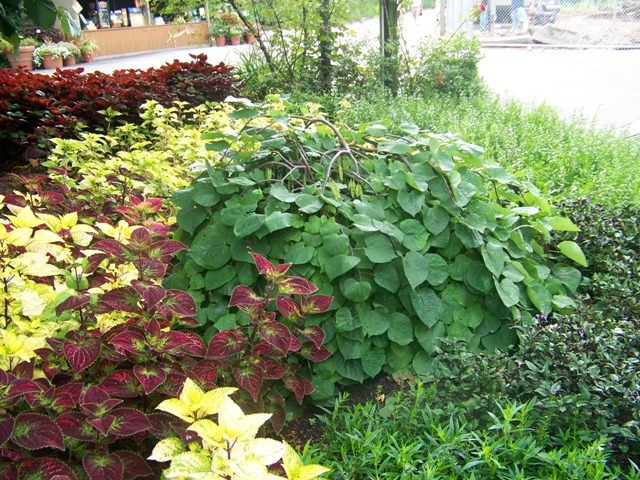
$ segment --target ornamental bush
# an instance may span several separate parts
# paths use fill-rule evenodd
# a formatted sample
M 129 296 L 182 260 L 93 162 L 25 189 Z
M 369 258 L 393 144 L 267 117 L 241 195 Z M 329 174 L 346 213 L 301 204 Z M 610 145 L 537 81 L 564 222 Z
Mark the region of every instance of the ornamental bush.
M 332 310 L 306 321 L 326 331 L 325 345 L 334 355 L 309 369 L 317 401 L 333 396 L 336 383 L 360 382 L 385 370 L 399 376 L 407 373 L 430 376 L 441 337 L 465 341 L 471 350 L 504 350 L 518 340 L 513 325 L 537 312 L 546 315 L 553 310 L 569 311 L 575 305 L 570 296 L 581 282 L 581 275 L 569 262 L 587 263 L 578 245 L 570 239 L 552 247 L 552 230 L 576 230 L 574 223 L 557 216 L 531 183 L 523 182 L 498 165 L 484 160 L 482 149 L 449 135 L 432 135 L 411 124 L 400 125 L 403 136 L 391 135 L 384 124 L 362 125 L 355 129 L 333 125 L 322 118 L 289 115 L 287 106 L 274 97 L 263 109 L 252 107 L 233 112 L 230 117 L 245 120 L 242 128 L 205 134 L 211 148 L 220 158 L 184 190 L 172 197 L 179 209 L 177 238 L 191 248 L 182 257 L 169 284 L 192 293 L 198 305 L 197 317 L 206 338 L 247 321 L 243 313 L 227 313 L 225 306 L 234 287 L 242 282 L 257 291 L 262 287 L 252 266 L 249 250 L 279 262 L 293 263 L 292 271 L 312 281 L 324 294 L 334 296 Z

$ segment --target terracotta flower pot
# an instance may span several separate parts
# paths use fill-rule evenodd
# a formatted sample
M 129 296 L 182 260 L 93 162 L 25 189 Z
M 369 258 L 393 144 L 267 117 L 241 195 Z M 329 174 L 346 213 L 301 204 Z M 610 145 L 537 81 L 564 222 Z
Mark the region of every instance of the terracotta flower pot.
M 226 44 L 226 39 L 224 35 L 220 36 L 215 37 L 215 40 L 216 46 L 225 46 Z
M 96 53 L 95 52 L 89 53 L 84 53 L 83 51 L 82 55 L 83 59 L 84 62 L 89 63 L 94 62 L 96 57 Z
M 230 36 L 230 39 L 231 45 L 240 45 L 242 38 L 242 36 L 237 36 L 233 35 L 235 36 Z
M 252 32 L 247 31 L 245 34 L 246 42 L 249 44 L 256 44 L 257 42 L 255 36 Z
M 48 69 L 52 69 L 61 68 L 63 65 L 63 61 L 62 57 L 54 57 L 50 54 L 47 54 L 43 56 L 42 60 L 43 68 Z
M 12 50 L 7 50 L 4 52 L 12 68 L 16 69 L 22 67 L 28 70 L 33 70 L 33 52 L 36 46 L 20 46 L 19 48 L 17 61 Z
M 66 59 L 63 59 L 63 65 L 66 67 L 71 66 L 75 66 L 76 64 L 76 57 L 74 56 L 72 56 Z

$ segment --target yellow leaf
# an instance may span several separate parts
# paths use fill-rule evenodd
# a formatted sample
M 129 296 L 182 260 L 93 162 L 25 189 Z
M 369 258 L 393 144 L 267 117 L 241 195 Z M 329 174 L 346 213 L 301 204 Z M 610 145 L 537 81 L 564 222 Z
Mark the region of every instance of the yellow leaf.
M 194 418 L 191 410 L 188 405 L 177 399 L 173 398 L 165 400 L 158 405 L 156 409 L 164 411 L 180 418 L 190 423 L 194 421 Z
M 196 432 L 202 439 L 204 443 L 204 447 L 209 450 L 216 448 L 224 448 L 226 442 L 223 437 L 223 433 L 220 427 L 214 421 L 207 419 L 203 419 L 195 422 L 186 429 Z
M 283 467 L 289 480 L 309 480 L 328 472 L 331 469 L 315 464 L 304 466 L 300 457 L 294 449 L 287 443 L 283 442 L 285 449 L 283 456 Z
M 234 401 L 227 397 L 220 409 L 219 414 L 219 424 L 225 434 L 226 438 L 234 440 L 246 440 L 254 438 L 257 434 L 259 429 L 271 416 L 271 414 L 260 414 L 244 415 L 243 411 Z
M 20 227 L 22 228 L 17 228 L 8 233 L 5 240 L 8 244 L 15 246 L 25 246 L 31 241 L 31 237 L 33 232 L 33 228 L 24 227 Z
M 46 252 L 42 251 L 37 252 L 27 252 L 11 260 L 10 265 L 22 274 L 37 277 L 55 276 L 61 274 L 61 270 L 53 265 L 48 263 L 49 259 Z
M 45 244 L 61 242 L 65 241 L 57 233 L 47 230 L 41 229 L 43 230 L 36 230 L 33 236 L 32 243 Z
M 248 455 L 257 459 L 264 465 L 273 465 L 281 459 L 285 451 L 285 446 L 279 441 L 267 438 L 256 438 L 243 443 L 243 445 Z
M 84 246 L 88 246 L 91 242 L 95 235 L 97 235 L 97 231 L 89 225 L 81 224 L 73 226 L 70 230 L 73 241 L 76 245 Z
M 187 378 L 184 383 L 183 388 L 180 394 L 179 398 L 184 404 L 188 406 L 190 410 L 194 411 L 193 406 L 201 401 L 202 397 L 204 396 L 204 392 L 194 381 L 189 378 Z
M 8 208 L 16 215 L 7 215 L 7 217 L 12 223 L 16 227 L 21 227 L 32 228 L 40 225 L 44 222 L 36 217 L 32 211 L 30 207 L 21 207 L 13 205 L 8 205 Z
M 14 297 L 22 306 L 22 315 L 29 317 L 35 317 L 41 315 L 47 304 L 40 296 L 38 293 L 32 290 L 27 290 L 25 291 L 14 293 Z
M 237 391 L 237 388 L 231 387 L 219 387 L 221 388 L 216 388 L 205 393 L 198 402 L 194 403 L 191 408 L 196 412 L 198 417 L 201 418 L 207 415 L 213 415 L 218 413 L 225 399 L 230 395 Z

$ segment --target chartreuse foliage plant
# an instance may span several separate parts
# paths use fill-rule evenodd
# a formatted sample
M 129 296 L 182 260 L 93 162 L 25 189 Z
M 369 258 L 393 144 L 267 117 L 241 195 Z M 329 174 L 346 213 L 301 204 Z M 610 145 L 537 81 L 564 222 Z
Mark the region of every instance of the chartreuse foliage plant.
M 219 158 L 186 189 L 172 196 L 177 207 L 178 239 L 188 245 L 169 284 L 192 293 L 198 305 L 197 317 L 206 338 L 247 322 L 243 314 L 230 314 L 222 308 L 238 284 L 261 288 L 248 249 L 275 261 L 291 263 L 292 269 L 334 297 L 332 310 L 304 321 L 305 327 L 319 327 L 327 334 L 323 344 L 334 355 L 310 368 L 315 400 L 333 396 L 335 382 L 360 382 L 383 371 L 430 376 L 440 337 L 467 342 L 473 351 L 505 349 L 518 340 L 512 326 L 537 314 L 548 315 L 552 310 L 568 311 L 575 306 L 571 297 L 582 277 L 573 264 L 587 264 L 579 247 L 572 239 L 553 245 L 553 231 L 578 229 L 571 221 L 556 215 L 537 189 L 484 158 L 482 149 L 450 135 L 432 135 L 411 124 L 398 125 L 401 135 L 390 134 L 386 124 L 365 124 L 354 129 L 333 124 L 318 116 L 294 116 L 276 96 L 264 108 L 246 107 L 229 115 L 244 122 L 244 128 L 204 134 Z
M 272 415 L 260 413 L 246 415 L 230 396 L 236 388 L 218 388 L 205 392 L 195 383 L 188 378 L 178 399 L 168 399 L 159 404 L 157 409 L 170 413 L 189 423 L 185 435 L 165 438 L 156 445 L 149 459 L 161 462 L 171 461 L 169 468 L 164 470 L 162 478 L 227 480 L 256 479 L 275 480 L 279 479 L 308 480 L 318 477 L 330 470 L 319 465 L 304 465 L 296 452 L 287 443 L 268 438 L 257 437 L 259 429 Z M 286 476 L 280 476 L 268 467 L 279 463 Z

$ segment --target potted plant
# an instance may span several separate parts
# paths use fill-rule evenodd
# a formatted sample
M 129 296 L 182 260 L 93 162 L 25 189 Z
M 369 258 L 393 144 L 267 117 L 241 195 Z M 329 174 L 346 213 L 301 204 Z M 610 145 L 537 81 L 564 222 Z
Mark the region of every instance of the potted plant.
M 29 37 L 21 38 L 18 50 L 15 52 L 13 45 L 0 37 L 0 50 L 4 52 L 12 68 L 16 69 L 21 67 L 29 70 L 33 70 L 33 53 L 35 48 L 38 44 L 38 41 Z
M 87 38 L 83 37 L 79 45 L 78 46 L 84 61 L 88 63 L 95 61 L 96 53 L 99 48 L 96 42 Z
M 218 17 L 213 17 L 209 29 L 209 33 L 213 43 L 214 43 L 218 46 L 226 46 L 226 36 L 228 33 L 228 26 Z
M 241 42 L 243 34 L 243 28 L 239 25 L 231 25 L 228 30 L 228 32 L 230 39 L 231 45 L 239 45 Z
M 63 65 L 63 57 L 67 50 L 64 46 L 62 46 L 57 43 L 47 43 L 36 48 L 33 53 L 33 62 L 35 66 L 42 67 L 46 69 L 50 69 L 61 68 Z
M 78 46 L 73 43 L 69 42 L 61 42 L 57 44 L 65 49 L 63 53 L 63 66 L 74 66 L 76 63 L 76 59 L 81 56 L 81 52 Z

